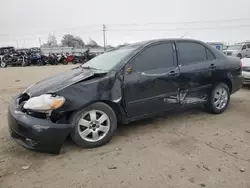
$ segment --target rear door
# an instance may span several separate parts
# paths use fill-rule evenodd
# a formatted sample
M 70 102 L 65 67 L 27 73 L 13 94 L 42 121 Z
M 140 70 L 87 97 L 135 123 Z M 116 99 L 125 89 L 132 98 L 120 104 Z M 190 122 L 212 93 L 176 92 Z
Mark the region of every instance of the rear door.
M 167 43 L 154 44 L 150 46 L 143 50 L 137 55 L 127 64 L 125 68 L 124 85 L 124 90 L 126 105 L 127 113 L 129 118 L 140 116 L 161 112 L 166 110 L 175 108 L 179 106 L 177 99 L 178 89 L 178 82 L 179 70 L 176 63 L 176 55 L 173 48 L 174 44 L 171 42 L 165 42 Z
M 206 100 L 207 94 L 209 89 L 212 85 L 213 76 L 218 66 L 215 60 L 215 57 L 210 50 L 201 44 L 197 42 L 183 41 L 177 41 L 176 43 L 178 58 L 178 65 L 180 69 L 179 83 L 180 85 L 180 104 L 191 104 L 203 102 Z

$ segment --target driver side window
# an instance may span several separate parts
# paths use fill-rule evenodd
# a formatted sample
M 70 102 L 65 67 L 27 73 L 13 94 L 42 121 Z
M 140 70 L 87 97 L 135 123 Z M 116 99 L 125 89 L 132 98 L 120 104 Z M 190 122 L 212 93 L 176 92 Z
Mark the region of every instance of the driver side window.
M 242 50 L 245 50 L 246 49 L 246 45 L 243 45 Z
M 135 72 L 142 72 L 152 70 L 166 68 L 175 66 L 174 65 L 174 53 L 172 43 L 168 42 L 170 43 L 157 44 L 149 47 L 143 51 L 137 56 L 133 59 L 131 64 L 132 66 L 132 71 Z

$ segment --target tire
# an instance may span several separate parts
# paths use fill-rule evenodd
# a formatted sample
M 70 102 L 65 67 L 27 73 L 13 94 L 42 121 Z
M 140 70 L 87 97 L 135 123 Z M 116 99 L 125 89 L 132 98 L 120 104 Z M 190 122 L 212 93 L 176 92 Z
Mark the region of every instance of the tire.
M 9 58 L 3 57 L 2 60 L 2 62 L 8 63 L 9 60 L 7 59 Z
M 206 108 L 210 113 L 217 114 L 223 113 L 227 108 L 230 101 L 230 91 L 228 86 L 224 83 L 219 83 L 214 86 L 212 91 L 210 95 L 209 96 L 208 101 L 205 106 Z
M 66 59 L 62 61 L 64 62 L 61 64 L 66 65 L 68 64 L 68 61 Z
M 242 55 L 240 54 L 238 54 L 237 57 L 241 59 L 242 59 Z
M 117 127 L 117 119 L 115 113 L 112 109 L 111 107 L 104 103 L 99 102 L 91 105 L 82 110 L 79 111 L 73 114 L 70 119 L 71 119 L 71 124 L 73 125 L 74 129 L 71 135 L 72 140 L 78 145 L 83 148 L 92 148 L 99 147 L 106 144 L 107 143 L 111 140 Z M 95 112 L 97 118 L 97 124 L 91 123 L 90 118 L 90 113 L 94 113 Z M 100 122 L 100 117 L 106 117 L 101 119 L 103 119 L 107 118 L 107 120 L 103 121 L 103 123 L 99 122 L 98 124 L 98 119 Z M 95 136 L 97 131 L 98 139 L 94 138 L 94 134 Z M 78 125 L 80 124 L 80 120 L 84 120 L 82 121 L 82 125 Z M 83 133 L 86 133 L 85 139 Z M 106 133 L 101 130 L 102 129 L 106 131 Z M 81 135 L 79 134 L 82 133 Z
M 0 64 L 1 68 L 6 68 L 7 67 L 7 63 L 3 61 L 2 60 Z

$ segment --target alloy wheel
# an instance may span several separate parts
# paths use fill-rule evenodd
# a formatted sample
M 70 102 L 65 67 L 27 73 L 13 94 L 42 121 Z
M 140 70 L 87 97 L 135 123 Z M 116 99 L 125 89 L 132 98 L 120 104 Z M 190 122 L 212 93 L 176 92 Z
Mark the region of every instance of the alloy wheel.
M 223 109 L 227 104 L 228 100 L 228 93 L 226 89 L 224 88 L 219 88 L 215 91 L 214 100 L 214 104 L 215 108 L 217 108 L 219 110 Z
M 86 112 L 80 119 L 78 123 L 78 132 L 82 139 L 89 142 L 96 142 L 102 139 L 106 136 L 110 129 L 110 120 L 107 114 L 102 111 L 98 110 L 91 110 L 87 112 Z

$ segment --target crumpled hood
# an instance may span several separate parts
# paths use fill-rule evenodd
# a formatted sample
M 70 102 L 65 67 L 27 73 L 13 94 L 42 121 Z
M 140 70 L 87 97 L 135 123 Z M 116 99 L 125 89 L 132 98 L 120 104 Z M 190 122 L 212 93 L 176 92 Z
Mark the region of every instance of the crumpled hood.
M 37 96 L 43 94 L 50 93 L 54 93 L 60 90 L 76 83 L 83 80 L 88 78 L 94 75 L 95 73 L 94 71 L 87 69 L 78 68 L 74 68 L 65 72 L 63 72 L 47 78 L 41 81 L 40 81 L 33 85 L 27 88 L 24 92 L 28 94 L 33 97 L 33 96 Z

